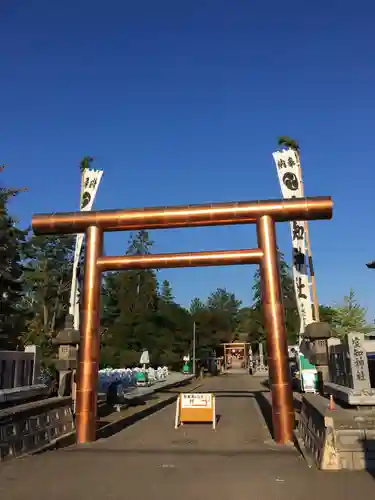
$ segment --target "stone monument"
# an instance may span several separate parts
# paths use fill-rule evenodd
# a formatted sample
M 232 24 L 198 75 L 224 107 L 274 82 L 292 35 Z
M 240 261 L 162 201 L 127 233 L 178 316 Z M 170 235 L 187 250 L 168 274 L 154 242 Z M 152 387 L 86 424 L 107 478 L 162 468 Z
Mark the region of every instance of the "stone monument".
M 375 341 L 366 340 L 364 333 L 349 333 L 341 343 L 338 338 L 334 344 L 329 346 L 330 380 L 324 383 L 325 392 L 332 395 L 335 398 L 351 406 L 373 406 L 375 411 L 375 388 L 371 387 L 369 368 L 367 355 L 367 351 L 375 351 Z
M 375 470 L 375 388 L 371 387 L 371 383 L 368 354 L 375 352 L 375 341 L 366 338 L 363 333 L 354 332 L 347 335 L 344 339 L 332 338 L 327 339 L 328 364 L 329 381 L 324 381 L 324 392 L 334 399 L 334 404 L 326 397 L 319 395 L 303 395 L 298 432 L 299 438 L 304 444 L 307 454 L 313 458 L 319 468 L 325 470 L 338 470 L 342 469 L 361 470 Z

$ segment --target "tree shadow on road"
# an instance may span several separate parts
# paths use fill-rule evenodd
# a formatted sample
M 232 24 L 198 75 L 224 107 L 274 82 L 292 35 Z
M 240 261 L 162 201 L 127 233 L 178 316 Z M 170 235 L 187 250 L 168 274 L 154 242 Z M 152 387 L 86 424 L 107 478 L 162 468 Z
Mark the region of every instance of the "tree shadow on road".
M 275 439 L 272 420 L 272 402 L 271 395 L 269 391 L 255 391 L 254 396 L 257 404 L 262 414 L 267 427 L 272 439 Z M 294 434 L 293 439 L 293 443 L 298 452 L 303 456 L 304 456 L 297 438 L 296 434 Z M 294 397 L 293 401 L 295 413 L 299 413 L 301 406 L 301 401 Z M 295 420 L 295 430 L 298 423 L 297 417 Z

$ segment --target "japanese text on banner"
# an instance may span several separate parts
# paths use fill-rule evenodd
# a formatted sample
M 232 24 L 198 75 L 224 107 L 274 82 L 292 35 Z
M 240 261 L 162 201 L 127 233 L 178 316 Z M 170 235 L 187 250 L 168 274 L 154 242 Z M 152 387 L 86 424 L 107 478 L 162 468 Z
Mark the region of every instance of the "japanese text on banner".
M 307 325 L 313 321 L 312 310 L 312 306 L 307 269 L 307 253 L 306 246 L 305 225 L 303 221 L 292 221 L 290 224 L 292 240 L 293 276 L 295 290 L 298 310 L 300 318 L 300 334 L 304 332 Z M 300 177 L 297 153 L 291 149 L 273 153 L 273 157 L 276 165 L 282 195 L 284 199 L 300 198 L 304 196 L 302 183 Z
M 80 208 L 81 211 L 91 211 L 103 173 L 103 170 L 97 170 L 85 169 L 82 173 L 81 189 Z M 77 271 L 83 243 L 83 234 L 77 234 L 76 239 L 72 276 L 72 282 L 70 296 L 70 301 L 69 314 L 73 315 L 74 319 L 74 328 L 79 328 L 79 277 Z

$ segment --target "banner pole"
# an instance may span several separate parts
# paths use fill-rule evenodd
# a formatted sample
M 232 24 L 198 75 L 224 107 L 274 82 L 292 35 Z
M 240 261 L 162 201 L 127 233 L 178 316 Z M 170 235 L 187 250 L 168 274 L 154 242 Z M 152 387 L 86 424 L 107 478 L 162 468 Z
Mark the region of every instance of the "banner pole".
M 304 220 L 306 242 L 306 246 L 308 257 L 308 265 L 310 277 L 313 305 L 314 320 L 319 322 L 320 318 L 319 313 L 319 304 L 317 294 L 316 283 L 313 264 L 313 260 L 308 227 L 308 222 Z M 304 196 L 304 184 L 302 174 L 301 162 L 300 157 L 300 152 L 296 151 L 297 160 L 298 160 L 297 164 L 302 190 Z
M 91 211 L 103 173 L 103 170 L 93 170 L 87 167 L 81 170 L 80 206 L 80 211 Z M 82 248 L 84 238 L 83 234 L 76 234 L 76 240 L 72 274 L 72 278 L 70 295 L 69 314 L 74 317 L 73 325 L 75 329 L 79 330 L 80 315 L 78 278 L 77 274 Z

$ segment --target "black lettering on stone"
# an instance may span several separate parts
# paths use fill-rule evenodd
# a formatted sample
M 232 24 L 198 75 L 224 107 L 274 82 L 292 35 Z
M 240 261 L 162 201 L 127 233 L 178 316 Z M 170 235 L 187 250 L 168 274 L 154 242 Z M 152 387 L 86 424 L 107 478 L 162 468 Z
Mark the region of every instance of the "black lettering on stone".
M 357 372 L 356 377 L 358 381 L 363 381 L 365 380 L 365 376 L 363 370 L 361 370 Z

